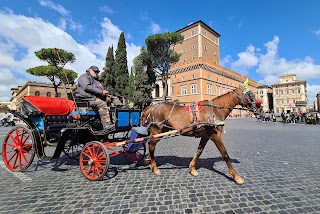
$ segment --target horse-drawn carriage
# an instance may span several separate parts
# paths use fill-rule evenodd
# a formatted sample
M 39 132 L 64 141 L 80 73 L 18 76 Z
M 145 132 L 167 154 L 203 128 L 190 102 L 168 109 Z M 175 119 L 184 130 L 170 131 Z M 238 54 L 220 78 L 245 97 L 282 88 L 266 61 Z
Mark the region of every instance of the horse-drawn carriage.
M 30 165 L 36 153 L 39 158 L 45 157 L 44 149 L 46 145 L 56 144 L 56 149 L 52 158 L 58 158 L 62 152 L 71 157 L 80 155 L 79 162 L 80 168 L 85 177 L 91 180 L 101 180 L 107 172 L 109 166 L 110 158 L 122 153 L 130 163 L 137 163 L 144 158 L 146 151 L 146 142 L 148 142 L 149 153 L 144 165 L 149 164 L 153 172 L 157 175 L 162 174 L 156 164 L 154 155 L 156 143 L 164 136 L 173 135 L 195 136 L 201 138 L 198 148 L 189 166 L 191 175 L 197 176 L 196 163 L 209 139 L 214 142 L 227 164 L 229 172 L 236 183 L 243 185 L 244 181 L 235 171 L 223 143 L 222 136 L 224 121 L 236 106 L 240 105 L 254 112 L 261 106 L 261 100 L 256 100 L 254 93 L 249 89 L 247 81 L 243 86 L 211 100 L 190 104 L 183 103 L 167 102 L 149 105 L 143 112 L 131 109 L 114 109 L 110 111 L 115 125 L 112 130 L 101 130 L 101 124 L 99 114 L 89 109 L 86 103 L 76 103 L 67 99 L 55 98 L 25 97 L 20 112 L 11 112 L 25 122 L 29 128 L 19 126 L 12 129 L 5 138 L 2 151 L 4 162 L 11 171 L 25 171 Z M 121 147 L 121 151 L 114 149 L 114 147 Z M 124 133 L 119 138 L 118 133 Z M 145 126 L 140 126 L 140 118 L 141 123 Z M 81 152 L 77 150 L 80 146 Z
M 97 180 L 102 178 L 106 172 L 109 162 L 109 158 L 121 154 L 127 159 L 129 163 L 137 163 L 141 161 L 145 155 L 146 151 L 146 146 L 144 141 L 134 143 L 133 140 L 143 135 L 148 135 L 147 130 L 140 127 L 140 111 L 135 109 L 111 108 L 110 113 L 115 126 L 107 130 L 103 130 L 101 125 L 99 113 L 90 107 L 87 102 L 74 102 L 70 100 L 62 98 L 53 98 L 34 96 L 25 96 L 18 111 L 11 111 L 11 113 L 22 120 L 27 126 L 18 126 L 9 131 L 3 142 L 2 153 L 4 162 L 9 169 L 13 171 L 25 171 L 31 164 L 36 154 L 40 160 L 48 158 L 45 152 L 45 147 L 50 146 L 56 147 L 52 160 L 58 158 L 62 152 L 69 157 L 73 158 L 80 155 L 80 165 L 82 173 L 89 179 L 93 180 Z M 123 141 L 131 138 L 131 143 L 120 145 L 120 149 L 114 149 L 115 142 Z M 102 164 L 95 161 L 97 154 L 100 158 L 105 158 L 105 165 L 104 170 L 101 170 Z

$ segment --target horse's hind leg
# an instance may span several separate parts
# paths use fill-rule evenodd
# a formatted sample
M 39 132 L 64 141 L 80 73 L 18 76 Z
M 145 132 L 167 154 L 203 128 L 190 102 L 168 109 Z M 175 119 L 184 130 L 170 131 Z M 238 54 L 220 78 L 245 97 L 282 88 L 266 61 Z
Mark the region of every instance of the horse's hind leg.
M 198 148 L 192 160 L 189 165 L 189 167 L 191 175 L 196 176 L 200 175 L 199 174 L 196 169 L 196 164 L 198 160 L 198 159 L 202 153 L 207 142 L 208 142 L 208 138 L 202 137 L 199 144 Z
M 244 182 L 244 181 L 236 172 L 233 167 L 231 163 L 231 160 L 227 152 L 223 143 L 222 138 L 220 135 L 215 135 L 212 137 L 210 137 L 214 142 L 216 146 L 220 152 L 223 158 L 226 162 L 228 167 L 229 172 L 233 178 L 236 183 L 239 184 L 243 184 Z

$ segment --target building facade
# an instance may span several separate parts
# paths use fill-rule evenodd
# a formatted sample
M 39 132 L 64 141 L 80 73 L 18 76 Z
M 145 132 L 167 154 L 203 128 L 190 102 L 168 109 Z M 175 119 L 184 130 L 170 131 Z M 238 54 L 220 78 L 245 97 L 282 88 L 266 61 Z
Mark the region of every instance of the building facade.
M 306 81 L 296 79 L 296 74 L 288 74 L 286 75 L 280 76 L 280 80 L 278 83 L 271 85 L 272 87 L 274 109 L 274 113 L 278 115 L 282 112 L 288 113 L 293 112 L 307 112 L 307 96 Z
M 18 86 L 17 88 L 11 88 L 12 94 L 11 100 L 10 101 L 10 105 L 7 107 L 13 110 L 17 110 L 18 106 L 22 102 L 22 98 L 25 96 L 40 96 L 51 97 L 55 97 L 55 90 L 52 84 L 45 83 L 41 83 L 29 81 L 22 86 Z M 57 96 L 59 97 L 63 97 L 67 98 L 67 90 L 68 92 L 71 90 L 69 86 L 68 85 L 66 90 L 64 86 L 59 86 L 58 88 L 58 92 Z
M 262 111 L 265 112 L 273 112 L 273 100 L 272 87 L 268 85 L 260 84 L 259 84 L 257 88 L 257 93 L 256 97 L 261 99 L 262 101 Z
M 247 77 L 225 68 L 220 65 L 220 35 L 210 27 L 200 20 L 185 27 L 177 31 L 184 36 L 184 41 L 180 44 L 174 45 L 174 50 L 181 54 L 180 60 L 171 66 L 170 75 L 168 82 L 168 95 L 171 100 L 176 100 L 182 102 L 187 102 L 205 100 L 209 100 L 226 93 L 242 85 Z M 255 92 L 258 84 L 255 80 L 249 79 L 249 88 Z M 154 92 L 153 95 L 162 95 L 161 88 L 161 85 L 156 86 L 155 91 L 159 90 L 161 92 Z M 241 111 L 237 112 L 231 113 L 241 115 Z

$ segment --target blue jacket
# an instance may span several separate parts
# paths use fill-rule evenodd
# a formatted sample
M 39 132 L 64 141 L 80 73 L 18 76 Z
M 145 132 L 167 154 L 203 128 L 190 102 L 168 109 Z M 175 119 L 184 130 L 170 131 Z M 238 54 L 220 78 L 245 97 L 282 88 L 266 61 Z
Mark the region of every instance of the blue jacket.
M 79 77 L 78 82 L 78 86 L 76 90 L 75 91 L 75 96 L 86 100 L 93 100 L 97 97 L 103 100 L 105 100 L 105 96 L 102 95 L 102 91 L 104 90 L 103 86 L 97 79 L 92 76 L 91 75 L 87 69 L 86 73 L 83 74 Z

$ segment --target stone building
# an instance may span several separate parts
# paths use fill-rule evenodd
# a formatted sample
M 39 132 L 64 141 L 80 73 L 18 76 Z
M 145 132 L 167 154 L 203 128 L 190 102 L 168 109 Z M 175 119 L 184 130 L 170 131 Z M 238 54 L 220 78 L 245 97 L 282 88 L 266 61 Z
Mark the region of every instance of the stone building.
M 273 97 L 274 111 L 278 116 L 282 112 L 288 113 L 293 112 L 307 112 L 307 96 L 306 81 L 302 80 L 296 80 L 296 74 L 287 74 L 280 77 L 280 81 L 278 83 L 271 85 L 273 89 Z
M 238 87 L 243 84 L 247 77 L 223 67 L 220 64 L 220 34 L 200 20 L 176 31 L 185 37 L 182 44 L 178 44 L 173 47 L 175 51 L 182 54 L 179 61 L 171 66 L 170 75 L 168 82 L 168 96 L 173 100 L 178 100 L 181 102 L 185 102 L 205 100 L 209 100 L 214 98 Z M 255 93 L 258 84 L 255 80 L 249 79 L 249 86 Z M 162 84 L 159 82 L 155 89 L 154 95 L 162 95 Z M 241 112 L 233 112 L 233 114 L 241 115 Z
M 273 100 L 272 87 L 268 85 L 260 84 L 259 84 L 257 88 L 257 93 L 256 97 L 261 99 L 262 101 L 262 108 L 263 112 L 273 111 Z
M 21 102 L 23 97 L 26 96 L 38 96 L 55 97 L 55 90 L 52 84 L 44 83 L 39 83 L 34 81 L 27 81 L 23 86 L 19 86 L 16 88 L 11 88 L 12 94 L 12 96 L 10 102 L 11 103 L 8 107 L 13 110 L 16 110 L 19 105 Z M 67 91 L 69 92 L 71 87 L 67 87 L 67 89 L 65 89 L 64 85 L 58 87 L 58 97 L 63 97 L 67 98 Z

